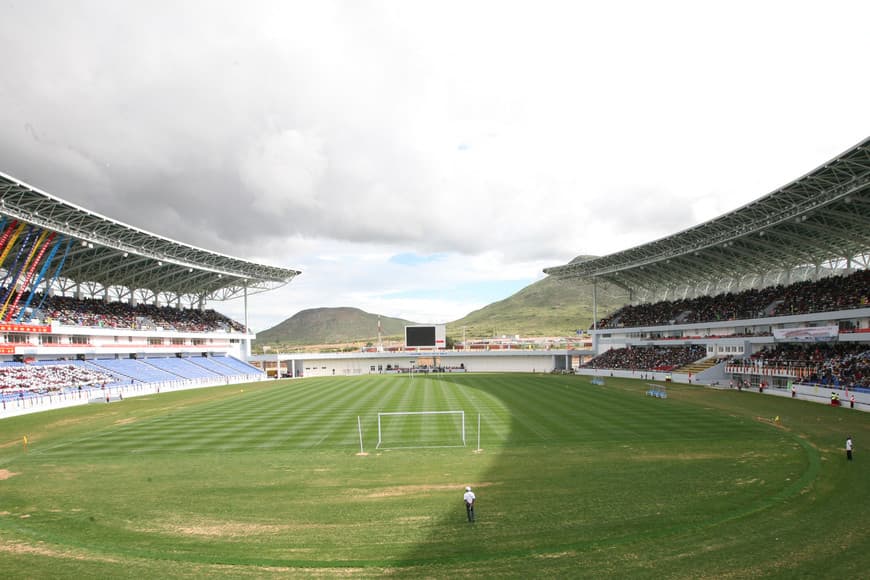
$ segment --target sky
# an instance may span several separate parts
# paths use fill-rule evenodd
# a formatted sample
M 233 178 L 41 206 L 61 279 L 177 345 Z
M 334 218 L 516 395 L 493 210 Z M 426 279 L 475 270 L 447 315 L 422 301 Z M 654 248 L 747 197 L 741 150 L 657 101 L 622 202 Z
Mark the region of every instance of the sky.
M 605 255 L 670 235 L 737 208 L 784 185 L 855 145 L 870 134 L 866 34 L 870 2 L 853 2 L 491 1 L 186 1 L 0 0 L 0 170 L 65 200 L 162 236 L 244 259 L 303 271 L 289 286 L 248 298 L 248 323 L 259 332 L 307 308 L 348 306 L 423 323 L 450 322 L 543 278 L 542 268 L 564 264 L 578 255 Z M 238 320 L 244 320 L 243 299 L 209 305 Z

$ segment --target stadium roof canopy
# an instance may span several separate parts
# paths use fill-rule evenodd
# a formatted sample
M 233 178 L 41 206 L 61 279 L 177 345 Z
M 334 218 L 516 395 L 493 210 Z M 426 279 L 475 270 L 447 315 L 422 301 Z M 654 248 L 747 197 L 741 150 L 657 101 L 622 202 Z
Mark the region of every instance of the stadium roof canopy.
M 76 288 L 91 296 L 111 291 L 120 299 L 136 296 L 145 301 L 159 297 L 169 303 L 185 298 L 191 303 L 206 300 L 225 300 L 244 294 L 261 292 L 285 285 L 302 272 L 264 265 L 236 258 L 177 242 L 114 220 L 62 200 L 0 172 L 0 247 L 0 265 L 7 278 L 13 269 L 13 257 L 27 253 L 28 237 L 35 240 L 38 235 L 59 244 L 59 251 L 47 254 L 44 272 L 60 274 L 54 278 L 54 286 L 64 291 Z
M 546 268 L 543 272 L 558 278 L 585 278 L 614 284 L 632 292 L 635 298 L 661 299 L 675 296 L 681 290 L 687 295 L 711 294 L 747 286 L 762 286 L 789 281 L 793 272 L 803 271 L 818 274 L 821 269 L 867 267 L 870 253 L 870 137 L 825 164 L 773 192 L 722 216 L 653 242 L 599 258 L 576 260 L 561 266 Z

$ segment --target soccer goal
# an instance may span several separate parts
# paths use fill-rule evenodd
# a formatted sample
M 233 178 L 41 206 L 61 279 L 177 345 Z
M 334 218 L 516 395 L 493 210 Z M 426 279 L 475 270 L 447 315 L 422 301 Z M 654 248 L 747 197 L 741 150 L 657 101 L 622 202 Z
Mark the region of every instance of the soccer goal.
M 378 449 L 424 448 L 447 447 L 464 447 L 466 443 L 465 411 L 453 411 L 380 412 L 378 412 Z

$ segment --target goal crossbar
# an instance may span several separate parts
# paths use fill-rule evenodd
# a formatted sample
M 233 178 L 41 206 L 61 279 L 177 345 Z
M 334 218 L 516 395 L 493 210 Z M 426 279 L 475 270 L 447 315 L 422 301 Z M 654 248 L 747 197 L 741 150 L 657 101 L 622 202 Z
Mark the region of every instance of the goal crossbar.
M 377 416 L 402 415 L 423 415 L 446 414 L 460 414 L 464 417 L 464 411 L 460 410 L 458 411 L 420 411 L 398 412 L 379 412 Z

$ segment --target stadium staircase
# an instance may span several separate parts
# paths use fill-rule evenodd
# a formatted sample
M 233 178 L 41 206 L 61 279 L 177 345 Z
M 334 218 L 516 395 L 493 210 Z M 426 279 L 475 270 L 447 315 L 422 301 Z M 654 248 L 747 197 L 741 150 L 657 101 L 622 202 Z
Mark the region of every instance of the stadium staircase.
M 714 357 L 709 357 L 683 366 L 678 369 L 676 369 L 672 372 L 679 373 L 692 374 L 696 376 L 705 371 L 715 366 L 720 362 L 718 358 Z

